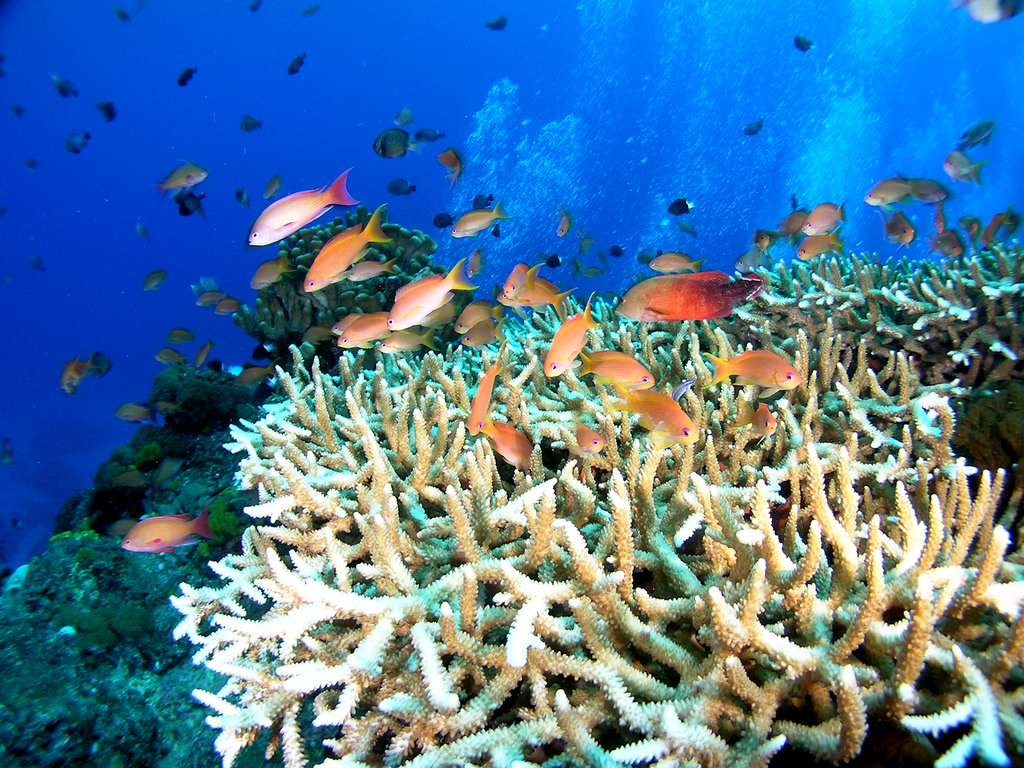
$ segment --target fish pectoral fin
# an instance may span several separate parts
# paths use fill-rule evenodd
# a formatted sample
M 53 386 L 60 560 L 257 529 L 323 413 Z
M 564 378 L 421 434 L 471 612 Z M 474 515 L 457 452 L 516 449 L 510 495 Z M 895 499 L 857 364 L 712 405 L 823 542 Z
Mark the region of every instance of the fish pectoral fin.
M 759 393 L 759 397 L 764 398 L 770 397 L 774 395 L 781 390 L 777 387 L 768 387 L 764 389 Z

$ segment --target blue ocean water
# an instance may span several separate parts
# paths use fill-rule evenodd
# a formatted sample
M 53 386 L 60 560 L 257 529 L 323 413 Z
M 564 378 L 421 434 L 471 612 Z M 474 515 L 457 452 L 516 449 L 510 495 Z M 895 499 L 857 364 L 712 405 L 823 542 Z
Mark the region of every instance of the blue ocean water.
M 847 201 L 847 250 L 896 254 L 863 196 L 877 180 L 898 174 L 937 178 L 955 191 L 945 210 L 951 223 L 968 212 L 985 220 L 1023 197 L 1021 142 L 1024 53 L 1020 19 L 982 26 L 944 0 L 652 1 L 353 3 L 325 0 L 308 16 L 309 3 L 266 0 L 253 12 L 249 0 L 150 0 L 121 20 L 110 3 L 11 0 L 0 5 L 0 136 L 0 218 L 4 369 L 0 387 L 0 436 L 9 439 L 17 462 L 0 468 L 0 548 L 9 567 L 40 551 L 67 496 L 91 485 L 96 468 L 135 428 L 112 415 L 120 403 L 145 399 L 162 365 L 153 358 L 171 327 L 194 328 L 198 343 L 182 348 L 188 357 L 207 337 L 217 343 L 211 356 L 233 366 L 248 361 L 254 343 L 226 318 L 196 306 L 190 285 L 208 275 L 241 301 L 252 303 L 251 273 L 276 250 L 246 249 L 246 233 L 264 205 L 261 192 L 272 175 L 282 175 L 282 194 L 325 185 L 351 166 L 349 190 L 370 209 L 387 202 L 391 220 L 437 238 L 437 261 L 448 266 L 482 245 L 487 255 L 482 284 L 500 282 L 513 264 L 557 251 L 564 265 L 548 275 L 565 287 L 620 292 L 648 270 L 636 261 L 640 249 L 682 250 L 728 272 L 756 229 L 772 229 L 790 210 L 791 194 L 803 205 Z M 502 236 L 455 241 L 431 223 L 438 212 L 459 215 L 482 192 L 501 198 L 512 220 L 501 225 Z M 983 187 L 951 183 L 941 164 L 964 130 L 982 119 L 999 122 L 992 144 L 969 151 L 973 160 L 986 160 Z M 152 186 L 184 160 L 210 170 L 201 187 L 206 218 L 183 215 Z M 373 140 L 405 106 L 416 113 L 410 132 L 429 126 L 447 135 L 404 157 L 385 159 L 373 153 Z M 98 350 L 111 357 L 113 369 L 67 396 L 58 387 L 64 363 Z M 558 239 L 556 209 L 568 209 L 596 247 L 579 258 L 602 275 L 572 278 L 580 233 Z M 909 254 L 926 259 L 933 208 L 918 204 L 904 207 L 920 233 Z M 694 201 L 696 237 L 680 232 L 665 209 L 678 196 Z M 461 149 L 465 174 L 451 190 L 435 155 L 450 146 Z M 159 291 L 142 292 L 142 279 L 158 267 L 169 273 Z M 78 155 L 64 150 L 65 138 L 78 131 L 91 136 Z M 391 196 L 385 186 L 396 177 L 418 187 L 408 196 Z M 69 79 L 79 95 L 61 99 L 50 75 Z M 613 244 L 625 251 L 605 267 L 595 255 Z M 117 117 L 108 123 L 95 105 L 112 101 Z M 239 129 L 246 114 L 264 123 L 253 133 Z M 234 198 L 238 187 L 247 190 L 253 207 L 244 209 Z M 806 53 L 793 45 L 796 34 L 815 41 Z M 176 80 L 189 66 L 198 70 L 184 88 Z M 742 129 L 760 117 L 763 130 L 750 137 Z M 288 75 L 289 62 L 306 53 L 300 72 Z M 484 23 L 504 15 L 508 25 L 492 31 Z M 146 240 L 135 229 L 140 220 L 152 235 Z

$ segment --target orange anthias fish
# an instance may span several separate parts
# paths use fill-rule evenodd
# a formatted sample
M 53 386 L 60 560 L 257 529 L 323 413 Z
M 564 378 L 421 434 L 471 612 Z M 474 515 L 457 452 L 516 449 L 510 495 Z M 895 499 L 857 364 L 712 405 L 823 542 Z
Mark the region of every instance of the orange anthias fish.
M 292 272 L 289 257 L 287 253 L 282 253 L 276 258 L 262 263 L 257 269 L 251 281 L 251 288 L 259 290 L 269 286 L 281 280 L 283 276 Z
M 545 357 L 544 364 L 544 374 L 550 378 L 560 375 L 569 368 L 581 351 L 586 341 L 586 334 L 589 329 L 596 328 L 600 325 L 593 317 L 591 313 L 591 301 L 593 297 L 593 292 L 587 302 L 583 312 L 568 318 L 555 333 L 550 347 Z
M 735 423 L 737 427 L 752 425 L 754 433 L 763 437 L 768 437 L 774 434 L 777 428 L 777 419 L 769 410 L 765 403 L 761 403 L 755 412 L 746 400 L 740 399 L 737 418 Z
M 437 275 L 428 275 L 405 285 L 396 292 L 395 301 L 388 318 L 388 328 L 392 331 L 401 330 L 418 324 L 433 312 L 452 299 L 454 290 L 474 290 L 478 287 L 471 284 L 464 270 L 467 259 L 461 259 L 447 276 Z
M 162 182 L 156 183 L 155 186 L 160 190 L 162 195 L 167 192 L 195 186 L 208 177 L 208 171 L 200 166 L 190 163 L 184 163 L 169 173 Z
M 472 401 L 469 417 L 468 430 L 471 436 L 479 434 L 489 419 L 489 413 L 494 385 L 497 377 L 504 367 L 499 364 L 506 344 L 503 342 L 493 363 L 482 375 L 479 384 Z
M 844 254 L 844 242 L 840 239 L 838 231 L 834 231 L 829 234 L 809 235 L 802 241 L 797 251 L 797 255 L 800 259 L 807 260 L 823 254 L 834 252 Z
M 558 210 L 559 222 L 557 229 L 557 235 L 560 237 L 565 237 L 572 228 L 573 224 L 571 213 L 567 210 Z
M 481 232 L 490 228 L 497 220 L 512 218 L 505 213 L 500 200 L 495 203 L 493 209 L 482 208 L 473 210 L 464 214 L 456 221 L 451 230 L 451 236 L 456 238 L 475 237 Z
M 131 402 L 127 402 L 118 407 L 115 411 L 114 415 L 118 418 L 131 423 L 140 423 L 148 421 L 155 425 L 157 423 L 156 418 L 156 412 L 152 407 L 145 403 Z
M 947 175 L 954 181 L 972 182 L 981 186 L 980 173 L 981 167 L 986 161 L 974 163 L 960 150 L 953 150 L 944 161 L 943 168 Z
M 390 242 L 391 238 L 384 233 L 381 227 L 381 216 L 384 205 L 376 209 L 364 228 L 357 225 L 347 228 L 324 244 L 308 271 L 303 282 L 304 290 L 308 293 L 319 290 L 337 281 L 339 275 L 367 254 L 369 243 L 379 243 Z
M 601 350 L 588 354 L 580 352 L 582 364 L 578 375 L 593 374 L 596 381 L 604 384 L 613 385 L 628 391 L 648 389 L 654 386 L 655 379 L 651 371 L 632 356 L 615 350 Z
M 83 379 L 87 376 L 103 376 L 111 369 L 111 361 L 100 352 L 95 352 L 86 361 L 76 358 L 64 365 L 60 387 L 66 394 L 74 394 Z
M 529 468 L 533 446 L 529 438 L 513 425 L 503 422 L 497 422 L 487 419 L 479 430 L 490 439 L 496 452 L 509 463 L 525 473 Z
M 617 404 L 621 410 L 639 414 L 639 425 L 651 432 L 652 447 L 658 451 L 672 444 L 692 444 L 698 440 L 699 434 L 695 424 L 671 396 L 654 390 L 644 390 L 625 393 L 625 399 Z
M 577 422 L 575 435 L 578 448 L 581 454 L 587 456 L 593 456 L 599 453 L 606 446 L 606 441 L 600 434 L 581 423 Z
M 781 390 L 790 390 L 800 385 L 803 379 L 796 369 L 777 354 L 767 350 L 753 350 L 739 354 L 726 361 L 705 353 L 714 368 L 714 375 L 708 386 L 712 386 L 731 376 L 737 376 L 736 383 L 741 385 L 752 384 L 767 388 L 761 395 L 767 397 Z
M 449 148 L 437 156 L 437 161 L 450 170 L 446 177 L 450 180 L 450 189 L 458 179 L 462 171 L 462 161 L 460 156 L 454 148 Z
M 123 549 L 133 552 L 160 553 L 171 552 L 177 547 L 193 545 L 200 540 L 195 537 L 213 538 L 209 525 L 208 508 L 204 507 L 203 511 L 193 519 L 189 514 L 157 516 L 141 520 L 132 527 L 125 536 L 121 545 Z
M 801 231 L 806 235 L 827 235 L 834 231 L 840 222 L 845 220 L 844 206 L 837 206 L 833 203 L 821 203 L 810 212 L 802 224 Z
M 456 333 L 463 334 L 479 323 L 485 320 L 492 320 L 496 321 L 500 318 L 504 311 L 503 307 L 486 300 L 479 300 L 471 303 L 460 313 L 454 327 Z
M 756 274 L 745 275 L 733 280 L 720 270 L 691 274 L 657 276 L 643 281 L 629 289 L 616 309 L 618 314 L 629 319 L 648 322 L 665 321 L 702 320 L 728 316 L 740 302 L 753 298 L 762 292 L 765 286 L 763 279 Z
M 934 237 L 929 244 L 929 252 L 938 251 L 948 257 L 959 257 L 965 252 L 964 244 L 955 230 L 945 230 Z
M 648 266 L 655 271 L 663 273 L 699 272 L 700 266 L 706 259 L 693 260 L 689 255 L 677 252 L 665 252 L 653 259 Z
M 916 233 L 915 229 L 903 213 L 899 212 L 894 213 L 887 221 L 883 212 L 879 211 L 879 214 L 882 218 L 885 229 L 886 238 L 892 243 L 899 243 L 899 248 L 908 245 L 914 240 Z
M 373 348 L 373 342 L 386 337 L 390 334 L 387 324 L 389 314 L 385 311 L 372 313 L 347 315 L 331 329 L 340 335 L 337 344 L 340 348 Z
M 1004 213 L 996 213 L 982 231 L 980 241 L 983 248 L 988 248 L 996 237 L 1000 228 L 1004 225 Z
M 334 205 L 349 206 L 358 203 L 348 192 L 346 185 L 347 176 L 352 169 L 348 169 L 337 178 L 330 186 L 319 189 L 296 192 L 273 203 L 260 214 L 249 233 L 249 244 L 253 246 L 265 246 L 282 240 L 318 218 Z
M 885 207 L 904 201 L 911 193 L 908 179 L 896 177 L 883 180 L 877 183 L 865 196 L 865 202 L 872 206 Z

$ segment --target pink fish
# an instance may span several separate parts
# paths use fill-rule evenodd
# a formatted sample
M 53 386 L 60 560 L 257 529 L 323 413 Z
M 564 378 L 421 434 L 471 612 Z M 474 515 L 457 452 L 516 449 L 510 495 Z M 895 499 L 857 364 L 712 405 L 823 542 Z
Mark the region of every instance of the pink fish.
M 350 206 L 359 203 L 349 193 L 346 186 L 346 180 L 351 169 L 347 169 L 330 186 L 319 189 L 296 192 L 273 203 L 260 214 L 250 231 L 248 241 L 251 246 L 265 246 L 282 240 L 318 218 L 334 205 Z
M 125 536 L 121 545 L 124 550 L 135 552 L 160 553 L 169 552 L 178 547 L 191 545 L 198 542 L 197 536 L 209 539 L 213 538 L 209 525 L 208 507 L 205 507 L 197 517 L 193 518 L 188 514 L 159 516 L 147 518 L 136 523 Z

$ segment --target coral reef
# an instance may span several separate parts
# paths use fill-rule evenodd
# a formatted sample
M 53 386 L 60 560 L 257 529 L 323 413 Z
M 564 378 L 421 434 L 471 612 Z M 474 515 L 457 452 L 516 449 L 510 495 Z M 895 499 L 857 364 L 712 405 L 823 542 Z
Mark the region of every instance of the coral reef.
M 316 326 L 329 328 L 344 316 L 353 312 L 379 312 L 391 305 L 397 287 L 422 271 L 435 269 L 429 257 L 437 248 L 435 240 L 418 231 L 411 231 L 386 221 L 386 210 L 383 215 L 383 229 L 392 242 L 371 244 L 369 259 L 383 261 L 397 259 L 394 277 L 382 277 L 364 282 L 343 281 L 312 293 L 302 290 L 304 277 L 323 245 L 335 235 L 357 223 L 365 225 L 371 214 L 363 205 L 326 225 L 304 229 L 279 243 L 279 254 L 286 254 L 292 267 L 291 273 L 258 292 L 254 310 L 243 304 L 233 316 L 235 324 L 269 350 L 275 363 L 290 362 L 287 346 L 302 344 L 307 330 Z M 304 353 L 307 360 L 316 353 L 330 368 L 337 356 L 333 338 L 309 341 Z
M 1024 343 L 1021 324 L 1024 265 L 1019 244 L 994 244 L 981 252 L 935 261 L 894 260 L 876 264 L 871 254 L 841 259 L 829 258 L 790 266 L 780 261 L 774 270 L 761 270 L 770 285 L 756 301 L 736 313 L 745 320 L 761 323 L 767 314 L 774 328 L 802 327 L 815 336 L 829 322 L 866 340 L 870 355 L 884 361 L 890 349 L 901 349 L 917 359 L 922 380 L 928 383 L 957 380 L 964 387 L 977 387 L 1011 379 L 1024 379 Z
M 858 263 L 848 270 L 824 260 L 815 268 L 778 269 L 766 319 L 753 304 L 727 322 L 644 326 L 615 320 L 604 306 L 589 345 L 631 352 L 655 374 L 660 390 L 694 377 L 684 405 L 700 430 L 700 441 L 659 451 L 618 407 L 614 391 L 567 374 L 546 379 L 540 362 L 559 320 L 552 311 L 534 316 L 509 344 L 509 360 L 495 389 L 495 416 L 523 430 L 535 444 L 527 472 L 510 469 L 485 438 L 466 434 L 473 380 L 490 362 L 467 348 L 372 363 L 370 353 L 343 353 L 334 378 L 293 348 L 293 374 L 280 372 L 285 401 L 266 405 L 264 418 L 232 428 L 241 488 L 259 492 L 239 553 L 212 563 L 218 586 L 183 586 L 172 602 L 183 616 L 174 633 L 199 646 L 192 660 L 228 677 L 219 692 L 197 689 L 227 767 L 262 736 L 264 750 L 296 768 L 327 747 L 323 768 L 365 765 L 508 765 L 518 760 L 565 765 L 764 765 L 781 750 L 839 763 L 859 754 L 870 727 L 924 735 L 943 765 L 1008 762 L 1007 752 L 1024 748 L 1020 709 L 1024 620 L 1021 558 L 996 520 L 1003 473 L 978 475 L 951 451 L 955 420 L 947 355 L 934 351 L 966 317 L 917 308 L 918 348 L 887 334 L 888 312 L 934 293 L 934 307 L 966 290 L 966 277 L 946 287 L 930 264 L 904 276 L 911 289 L 892 288 L 898 275 Z M 708 386 L 712 373 L 700 353 L 732 358 L 749 344 L 780 353 L 794 364 L 804 383 L 771 404 L 779 429 L 766 439 L 733 425 L 742 398 L 752 401 L 755 387 Z M 1017 302 L 1010 284 L 977 321 L 1017 339 L 1000 318 Z M 577 420 L 596 425 L 607 444 L 600 455 L 579 455 L 573 432 Z M 990 341 L 977 351 L 979 377 L 1012 376 Z M 987 278 L 1007 281 L 1020 271 L 1001 253 Z M 957 334 L 965 359 L 974 348 Z

